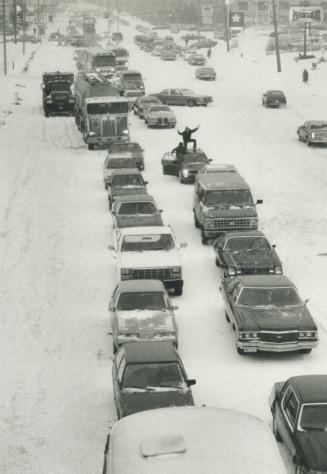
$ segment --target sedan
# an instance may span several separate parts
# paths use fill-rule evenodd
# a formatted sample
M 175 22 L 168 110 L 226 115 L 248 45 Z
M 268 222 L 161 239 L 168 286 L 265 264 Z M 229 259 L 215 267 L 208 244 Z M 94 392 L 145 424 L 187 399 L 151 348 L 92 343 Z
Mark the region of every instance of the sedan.
M 167 292 L 162 282 L 157 280 L 133 280 L 129 281 L 121 281 L 116 287 L 109 305 L 110 321 L 113 337 L 114 354 L 122 344 L 134 341 L 140 342 L 148 340 L 157 341 L 172 341 L 177 347 L 178 339 L 178 331 L 174 311 L 177 307 L 172 305 Z
M 148 128 L 152 127 L 169 128 L 175 128 L 177 119 L 174 113 L 170 108 L 170 107 L 166 105 L 161 104 L 159 105 L 152 105 L 144 112 L 144 116 L 145 122 L 148 126 Z
M 108 184 L 110 180 L 110 177 L 113 172 L 118 169 L 125 169 L 123 168 L 131 169 L 135 169 L 136 165 L 135 161 L 131 156 L 125 157 L 118 156 L 114 155 L 107 155 L 103 167 L 103 177 L 105 189 L 108 190 Z
M 327 375 L 306 375 L 294 376 L 286 381 L 275 383 L 269 401 L 273 419 L 273 431 L 277 442 L 283 442 L 293 461 L 296 474 L 322 474 L 327 472 Z
M 233 276 L 241 274 L 282 274 L 282 267 L 281 262 L 275 250 L 275 245 L 271 245 L 262 232 L 258 231 L 241 231 L 239 232 L 232 232 L 226 233 L 218 237 L 213 245 L 215 256 L 216 265 L 224 268 L 224 276 Z
M 136 195 L 131 195 L 123 196 L 117 199 L 112 209 L 113 229 L 118 229 L 128 227 L 150 226 L 163 225 L 161 216 L 162 210 L 158 208 L 152 196 L 145 194 L 140 194 Z
M 170 105 L 187 105 L 191 107 L 195 106 L 199 106 L 201 105 L 206 106 L 213 101 L 212 96 L 197 94 L 192 91 L 188 89 L 166 89 L 157 94 L 152 94 L 159 98 L 162 103 Z
M 190 406 L 194 405 L 192 393 L 190 386 L 197 382 L 193 379 L 188 379 L 180 357 L 172 341 L 144 341 L 142 342 L 131 342 L 122 346 L 117 352 L 113 360 L 112 377 L 114 396 L 118 418 L 142 411 L 157 408 L 161 408 L 173 406 Z
M 110 145 L 108 149 L 108 156 L 111 157 L 115 156 L 116 158 L 120 157 L 123 158 L 127 157 L 135 160 L 136 166 L 141 172 L 145 168 L 144 161 L 144 155 L 143 153 L 144 149 L 136 142 L 117 142 Z
M 188 60 L 188 64 L 193 65 L 200 66 L 204 66 L 206 63 L 206 59 L 203 55 L 199 54 L 193 54 L 195 55 L 191 55 Z
M 180 183 L 194 183 L 196 174 L 206 165 L 212 161 L 210 160 L 202 150 L 198 148 L 195 152 L 190 150 L 181 155 L 177 153 L 176 157 L 172 152 L 165 153 L 161 160 L 162 167 L 162 171 L 164 175 L 169 175 L 178 176 Z
M 307 121 L 302 125 L 298 127 L 297 132 L 298 137 L 299 141 L 307 142 L 308 147 L 315 143 L 326 144 L 327 142 L 327 121 Z
M 211 67 L 200 67 L 196 69 L 195 73 L 195 77 L 200 80 L 216 80 L 216 74 L 215 70 Z
M 282 107 L 282 106 L 286 107 L 286 105 L 287 101 L 284 93 L 280 90 L 267 90 L 262 96 L 262 105 L 266 107 Z
M 141 96 L 136 99 L 132 105 L 132 109 L 135 115 L 137 115 L 141 118 L 144 118 L 144 111 L 150 106 L 154 104 L 159 104 L 161 103 L 158 97 L 150 96 Z
M 254 276 L 250 275 L 233 277 L 223 279 L 221 289 L 225 301 L 227 322 L 231 323 L 236 339 L 236 348 L 239 354 L 261 351 L 276 352 L 299 351 L 303 353 L 309 353 L 318 343 L 318 329 L 306 305 L 306 301 L 302 301 L 294 284 L 285 275 L 266 275 Z

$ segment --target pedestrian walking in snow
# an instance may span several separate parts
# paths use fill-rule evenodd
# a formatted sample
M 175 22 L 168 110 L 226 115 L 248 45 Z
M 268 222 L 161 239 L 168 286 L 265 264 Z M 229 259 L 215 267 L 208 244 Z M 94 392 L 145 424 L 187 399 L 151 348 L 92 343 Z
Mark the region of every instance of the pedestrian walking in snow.
M 34 25 L 33 30 L 34 37 L 35 35 L 36 37 L 37 29 Z
M 185 44 L 186 48 L 188 44 L 188 39 L 189 38 L 185 37 Z
M 302 74 L 302 78 L 303 82 L 307 84 L 309 79 L 309 74 L 307 70 L 308 69 L 304 69 Z
M 185 149 L 186 151 L 187 149 L 187 144 L 189 143 L 193 143 L 193 151 L 197 150 L 196 149 L 197 144 L 196 140 L 191 138 L 191 135 L 198 130 L 199 126 L 199 124 L 196 128 L 192 129 L 188 128 L 190 127 L 185 127 L 184 131 L 182 132 L 178 131 L 178 134 L 182 136 Z
M 207 51 L 207 58 L 209 58 L 210 59 L 212 52 L 211 48 L 209 46 L 209 49 Z

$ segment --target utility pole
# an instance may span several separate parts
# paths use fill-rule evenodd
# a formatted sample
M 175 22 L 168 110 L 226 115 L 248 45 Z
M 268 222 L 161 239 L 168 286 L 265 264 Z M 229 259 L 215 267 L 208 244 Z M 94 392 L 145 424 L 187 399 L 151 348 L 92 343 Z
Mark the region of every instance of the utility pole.
M 304 43 L 303 54 L 303 58 L 305 59 L 307 55 L 307 22 L 305 22 L 304 25 Z
M 226 42 L 227 52 L 231 51 L 230 50 L 229 38 L 230 36 L 229 23 L 229 0 L 225 0 L 224 3 L 224 8 L 225 26 L 225 30 Z
M 38 34 L 38 38 L 40 38 L 40 0 L 37 0 L 37 24 Z
M 13 18 L 14 36 L 14 42 L 16 45 L 17 41 L 17 9 L 16 0 L 13 0 Z
M 276 7 L 275 0 L 272 0 L 273 14 L 274 33 L 275 37 L 275 47 L 276 53 L 277 67 L 277 71 L 280 72 L 281 72 L 281 66 L 280 55 L 279 42 L 278 29 L 277 20 Z
M 5 4 L 6 0 L 4 0 L 2 1 L 3 19 L 3 53 L 4 71 L 4 75 L 7 75 L 7 53 L 6 34 L 6 6 Z
M 108 46 L 110 43 L 110 0 L 107 0 L 107 6 L 108 22 Z
M 23 4 L 22 21 L 23 34 L 22 45 L 23 49 L 22 50 L 23 55 L 25 55 L 25 44 L 26 26 L 25 21 L 26 23 L 26 0 L 24 0 Z

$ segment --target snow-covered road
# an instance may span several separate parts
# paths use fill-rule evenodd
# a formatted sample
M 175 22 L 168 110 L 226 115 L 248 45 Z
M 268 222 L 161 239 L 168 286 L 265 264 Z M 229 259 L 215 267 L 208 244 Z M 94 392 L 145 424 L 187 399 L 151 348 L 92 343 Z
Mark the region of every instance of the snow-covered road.
M 36 54 L 27 73 L 11 72 L 10 77 L 0 79 L 2 102 L 0 113 L 0 259 L 2 308 L 0 334 L 1 370 L 4 382 L 0 394 L 1 433 L 0 438 L 0 472 L 6 474 L 93 474 L 101 472 L 103 446 L 109 423 L 115 420 L 111 380 L 112 343 L 109 335 L 108 302 L 115 283 L 115 263 L 107 248 L 112 239 L 111 220 L 102 181 L 103 150 L 90 152 L 86 148 L 72 118 L 45 118 L 42 113 L 40 84 L 42 71 L 75 70 L 72 48 L 59 48 L 46 42 L 36 48 Z M 249 30 L 243 39 L 243 59 L 238 48 L 227 55 L 222 44 L 213 49 L 211 63 L 219 74 L 216 83 L 195 80 L 194 68 L 183 61 L 167 63 L 140 50 L 133 43 L 134 28 L 122 27 L 126 46 L 130 51 L 130 66 L 143 72 L 147 92 L 157 92 L 169 86 L 181 86 L 214 95 L 214 103 L 206 108 L 175 108 L 179 127 L 201 125 L 197 135 L 199 145 L 214 161 L 234 164 L 252 187 L 255 198 L 262 198 L 264 203 L 259 209 L 260 227 L 277 247 L 286 274 L 296 283 L 303 298 L 310 297 L 309 307 L 320 329 L 320 345 L 309 355 L 289 354 L 240 356 L 236 353 L 233 335 L 225 320 L 223 302 L 219 291 L 220 277 L 210 246 L 202 246 L 198 230 L 194 228 L 192 212 L 192 186 L 179 184 L 176 178 L 162 175 L 160 157 L 179 142 L 176 130 L 148 130 L 143 121 L 131 115 L 131 138 L 139 142 L 145 150 L 145 177 L 149 182 L 148 189 L 163 210 L 164 222 L 172 225 L 179 241 L 188 241 L 188 246 L 182 257 L 185 283 L 184 295 L 173 300 L 179 307 L 176 313 L 180 334 L 179 350 L 189 376 L 198 379 L 193 391 L 196 404 L 240 409 L 270 421 L 268 398 L 273 383 L 293 375 L 325 372 L 327 333 L 325 293 L 327 269 L 327 258 L 317 255 L 327 251 L 327 212 L 327 148 L 321 147 L 309 148 L 296 140 L 296 129 L 304 120 L 325 118 L 327 65 L 322 64 L 312 73 L 309 87 L 300 82 L 303 63 L 296 63 L 291 55 L 282 56 L 283 73 L 276 74 L 275 58 L 255 47 L 260 39 Z M 267 88 L 283 88 L 288 100 L 287 109 L 266 109 L 261 106 L 261 95 Z M 99 19 L 97 29 L 106 29 L 106 21 Z M 13 105 L 17 92 L 21 105 Z

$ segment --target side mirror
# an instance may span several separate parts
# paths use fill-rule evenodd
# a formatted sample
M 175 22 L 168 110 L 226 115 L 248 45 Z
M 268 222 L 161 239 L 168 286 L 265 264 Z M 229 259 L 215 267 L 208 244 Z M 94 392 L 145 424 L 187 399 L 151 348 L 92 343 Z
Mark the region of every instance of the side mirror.
M 180 245 L 181 250 L 182 249 L 186 248 L 188 244 L 186 243 L 188 242 L 181 242 Z
M 272 247 L 274 250 L 276 248 L 276 244 L 273 244 Z
M 196 380 L 194 379 L 188 379 L 187 382 L 187 386 L 191 386 L 196 384 Z
M 144 181 L 144 184 L 147 185 L 148 183 L 148 181 Z
M 304 302 L 306 305 L 309 301 L 309 300 L 308 297 Z
M 212 162 L 214 160 L 210 159 L 209 158 L 209 162 Z
M 256 204 L 263 204 L 263 200 L 262 199 L 258 199 L 256 202 Z
M 108 247 L 108 250 L 113 251 L 115 250 L 113 245 L 108 245 L 107 249 Z

